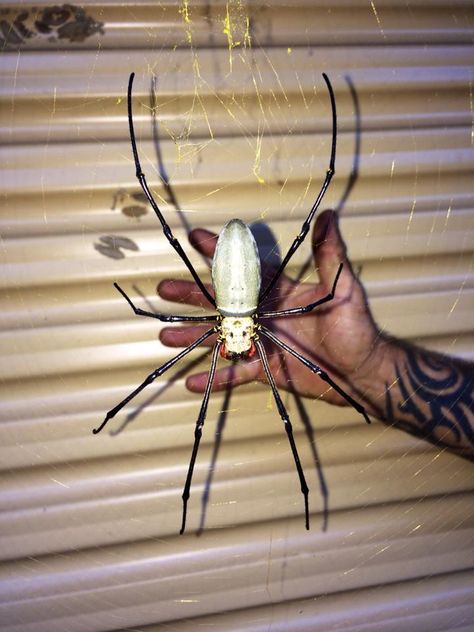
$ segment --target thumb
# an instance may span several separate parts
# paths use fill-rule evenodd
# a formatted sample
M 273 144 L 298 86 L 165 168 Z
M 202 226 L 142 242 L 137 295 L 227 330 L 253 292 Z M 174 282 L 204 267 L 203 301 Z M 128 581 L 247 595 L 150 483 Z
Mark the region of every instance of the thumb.
M 353 275 L 351 264 L 347 258 L 347 250 L 339 229 L 337 213 L 331 210 L 326 210 L 318 216 L 313 233 L 312 246 L 315 265 L 318 270 L 321 283 L 326 287 L 331 287 L 339 265 L 343 262 L 343 275 L 347 278 L 348 274 Z

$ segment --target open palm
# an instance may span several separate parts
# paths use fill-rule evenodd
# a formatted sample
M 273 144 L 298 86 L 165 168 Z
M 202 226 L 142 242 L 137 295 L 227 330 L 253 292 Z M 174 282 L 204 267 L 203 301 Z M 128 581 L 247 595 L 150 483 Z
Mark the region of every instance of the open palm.
M 260 323 L 269 329 L 290 347 L 321 367 L 349 394 L 358 399 L 362 394 L 354 388 L 355 381 L 360 382 L 361 374 L 370 372 L 370 361 L 378 339 L 378 333 L 370 313 L 363 288 L 355 277 L 346 255 L 346 249 L 338 229 L 336 213 L 326 210 L 317 219 L 312 238 L 315 265 L 318 271 L 320 280 L 318 284 L 298 283 L 282 276 L 278 284 L 265 303 L 265 309 L 280 310 L 306 305 L 324 297 L 330 292 L 340 263 L 344 264 L 337 285 L 334 299 L 303 315 L 261 319 Z M 293 356 L 265 340 L 271 370 L 279 387 L 293 390 L 305 396 L 320 397 L 333 404 L 348 405 L 343 398 Z M 229 364 L 216 372 L 214 390 L 224 388 L 229 382 L 233 385 L 265 379 L 262 365 L 258 357 L 239 362 L 234 368 Z M 209 304 L 195 284 L 190 281 L 168 280 L 161 283 L 158 292 L 163 299 L 208 308 Z M 164 344 L 175 347 L 186 347 L 209 327 L 197 325 L 182 327 L 164 327 L 159 338 Z M 203 229 L 196 229 L 190 235 L 191 244 L 201 253 L 210 258 L 213 254 L 217 238 L 215 234 Z M 204 392 L 207 379 L 207 372 L 188 376 L 187 387 L 194 392 Z

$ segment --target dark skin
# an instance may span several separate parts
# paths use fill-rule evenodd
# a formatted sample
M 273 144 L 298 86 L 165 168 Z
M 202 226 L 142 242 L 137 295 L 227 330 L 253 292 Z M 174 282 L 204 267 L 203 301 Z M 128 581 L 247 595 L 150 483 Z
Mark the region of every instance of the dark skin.
M 363 405 L 371 416 L 470 458 L 474 455 L 474 407 L 472 398 L 474 369 L 472 364 L 423 349 L 381 334 L 371 314 L 363 287 L 353 272 L 339 228 L 336 213 L 326 210 L 317 217 L 312 237 L 314 263 L 319 275 L 318 284 L 298 283 L 283 276 L 263 309 L 274 310 L 306 305 L 326 295 L 331 289 L 339 264 L 344 263 L 334 299 L 303 316 L 283 317 L 261 321 L 285 342 L 325 370 L 346 392 Z M 295 358 L 265 340 L 272 372 L 279 388 L 288 389 L 289 385 L 300 394 L 312 398 L 321 398 L 332 404 L 346 406 L 347 402 L 324 382 L 312 373 Z M 265 380 L 261 362 L 256 358 L 241 361 L 234 367 L 221 365 L 216 374 L 213 390 L 222 390 L 230 382 L 235 386 L 255 380 Z M 163 299 L 202 307 L 212 313 L 212 308 L 192 281 L 166 280 L 159 284 L 158 292 Z M 205 325 L 164 327 L 160 335 L 161 342 L 172 347 L 186 347 L 209 327 Z M 196 229 L 190 235 L 191 245 L 205 256 L 212 257 L 218 236 L 206 230 Z M 204 392 L 208 373 L 189 375 L 186 384 L 192 392 Z

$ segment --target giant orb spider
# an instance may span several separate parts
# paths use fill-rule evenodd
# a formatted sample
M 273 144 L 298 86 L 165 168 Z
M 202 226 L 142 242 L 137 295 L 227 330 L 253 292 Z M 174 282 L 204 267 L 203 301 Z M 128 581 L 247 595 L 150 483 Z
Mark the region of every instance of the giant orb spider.
M 209 374 L 194 432 L 194 442 L 182 497 L 183 509 L 180 534 L 184 533 L 193 472 L 198 451 L 219 355 L 230 360 L 249 358 L 258 353 L 267 379 L 271 388 L 279 414 L 284 424 L 298 475 L 305 508 L 305 527 L 309 529 L 308 488 L 294 439 L 291 421 L 273 378 L 265 349 L 260 339 L 260 334 L 294 357 L 328 384 L 370 423 L 369 418 L 364 408 L 348 394 L 320 367 L 290 347 L 260 322 L 262 320 L 308 313 L 320 305 L 333 299 L 342 267 L 340 263 L 330 292 L 322 298 L 305 306 L 273 311 L 259 311 L 260 306 L 274 287 L 292 256 L 306 237 L 313 219 L 335 172 L 335 164 L 337 129 L 337 119 L 334 93 L 327 75 L 323 73 L 330 98 L 332 113 L 332 144 L 329 165 L 322 187 L 300 231 L 265 289 L 261 292 L 261 264 L 255 240 L 248 226 L 239 219 L 232 219 L 221 229 L 212 263 L 211 275 L 215 294 L 215 298 L 209 293 L 158 207 L 150 191 L 141 167 L 137 149 L 132 112 L 132 89 L 134 77 L 132 72 L 128 85 L 128 117 L 130 137 L 137 178 L 150 204 L 160 221 L 165 236 L 184 262 L 204 296 L 216 310 L 217 314 L 200 316 L 168 315 L 149 312 L 136 307 L 124 290 L 116 282 L 114 285 L 128 303 L 136 315 L 151 317 L 164 322 L 215 322 L 213 326 L 174 357 L 148 375 L 138 387 L 107 413 L 104 420 L 92 433 L 97 434 L 130 401 L 146 387 L 213 334 L 217 333 L 217 339 L 213 346 Z

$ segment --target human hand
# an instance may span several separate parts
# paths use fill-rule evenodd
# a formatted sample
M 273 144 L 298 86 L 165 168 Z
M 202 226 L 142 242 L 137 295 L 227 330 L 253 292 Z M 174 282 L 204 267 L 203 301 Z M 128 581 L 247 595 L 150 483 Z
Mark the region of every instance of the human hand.
M 261 321 L 287 344 L 324 370 L 354 398 L 360 399 L 362 386 L 368 381 L 375 368 L 377 346 L 379 334 L 368 307 L 365 292 L 353 273 L 339 229 L 336 212 L 326 210 L 317 217 L 312 237 L 314 262 L 319 274 L 319 283 L 313 284 L 295 282 L 283 275 L 264 305 L 266 309 L 280 310 L 307 305 L 325 296 L 331 290 L 340 262 L 344 263 L 334 298 L 308 314 L 267 319 Z M 320 397 L 333 404 L 348 405 L 343 398 L 296 359 L 264 339 L 271 370 L 278 386 L 313 398 Z M 266 380 L 259 356 L 217 369 L 213 390 L 224 389 L 229 383 L 234 386 L 256 380 Z M 159 284 L 158 293 L 165 300 L 209 308 L 209 304 L 192 281 L 166 280 Z M 159 337 L 166 346 L 185 347 L 202 334 L 208 325 L 164 327 Z M 191 244 L 202 254 L 209 257 L 213 255 L 218 236 L 204 229 L 195 229 L 190 235 Z M 192 392 L 204 392 L 208 373 L 199 373 L 188 377 L 186 384 Z

